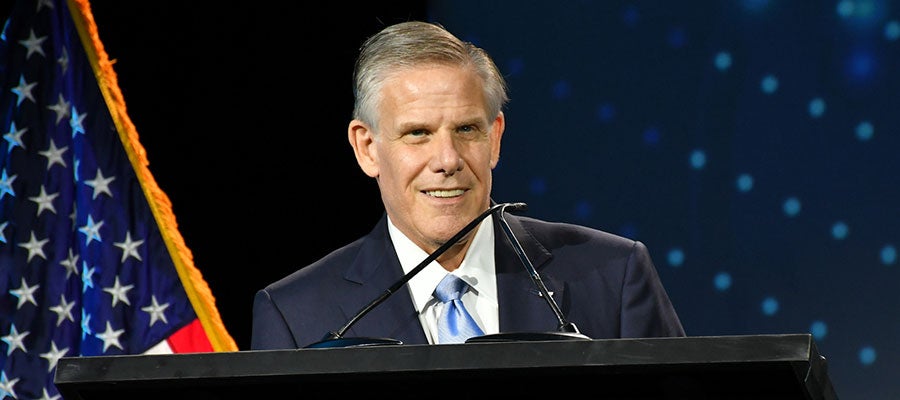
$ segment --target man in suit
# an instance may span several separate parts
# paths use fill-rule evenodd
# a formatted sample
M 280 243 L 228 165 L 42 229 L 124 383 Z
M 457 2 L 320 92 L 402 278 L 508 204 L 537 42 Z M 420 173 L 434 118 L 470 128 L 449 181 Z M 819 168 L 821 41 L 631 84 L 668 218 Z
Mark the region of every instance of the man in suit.
M 466 283 L 461 300 L 483 334 L 557 332 L 561 321 L 527 272 L 509 238 L 502 231 L 502 215 L 564 317 L 581 335 L 592 339 L 638 337 L 685 336 L 685 332 L 661 282 L 648 251 L 642 243 L 588 227 L 512 215 L 490 214 L 458 242 L 441 247 L 495 204 L 491 198 L 492 171 L 499 161 L 501 140 L 505 127 L 503 108 L 508 101 L 506 82 L 487 53 L 470 43 L 461 41 L 438 24 L 413 21 L 391 25 L 368 39 L 361 48 L 354 75 L 356 101 L 347 135 L 362 171 L 377 181 L 386 213 L 370 233 L 258 291 L 254 299 L 251 349 L 288 349 L 318 345 L 325 336 L 344 325 L 437 249 L 445 250 L 402 287 L 355 321 L 341 337 L 388 338 L 407 344 L 442 344 L 440 314 L 445 305 L 435 298 L 434 289 L 448 273 L 459 277 Z

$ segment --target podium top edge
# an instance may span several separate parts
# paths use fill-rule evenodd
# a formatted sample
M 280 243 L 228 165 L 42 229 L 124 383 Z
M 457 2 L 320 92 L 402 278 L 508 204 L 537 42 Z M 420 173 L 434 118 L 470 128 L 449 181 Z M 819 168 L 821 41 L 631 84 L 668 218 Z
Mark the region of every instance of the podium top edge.
M 721 364 L 778 363 L 808 365 L 824 363 L 810 334 L 774 334 L 770 335 L 698 336 L 660 338 L 598 339 L 593 340 L 478 343 L 443 345 L 393 345 L 341 348 L 268 350 L 198 353 L 64 357 L 58 361 L 55 381 L 56 385 L 95 380 L 153 380 L 203 378 L 211 376 L 222 377 L 322 374 L 404 371 L 431 369 L 454 370 L 497 369 L 524 367 L 549 368 L 572 366 L 710 365 Z

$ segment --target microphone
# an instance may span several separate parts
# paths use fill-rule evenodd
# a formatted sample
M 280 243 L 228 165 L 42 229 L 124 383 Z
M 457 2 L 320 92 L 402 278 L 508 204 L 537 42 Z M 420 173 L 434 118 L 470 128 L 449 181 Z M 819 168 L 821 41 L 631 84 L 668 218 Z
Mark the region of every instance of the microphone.
M 514 234 L 504 216 L 507 205 L 501 204 L 500 211 L 498 215 L 499 223 L 505 235 L 511 243 L 523 266 L 528 273 L 535 286 L 539 289 L 541 297 L 545 299 L 559 322 L 557 332 L 510 332 L 485 335 L 469 338 L 466 343 L 502 342 L 515 341 L 560 340 L 591 340 L 587 336 L 580 333 L 576 325 L 568 321 L 544 284 L 542 279 Z M 523 203 L 517 203 L 522 205 L 512 210 L 524 210 L 528 207 Z
M 474 229 L 483 219 L 499 210 L 509 208 L 515 210 L 523 210 L 527 208 L 526 203 L 501 203 L 494 205 L 478 216 L 432 253 L 379 296 L 373 300 L 360 310 L 340 329 L 327 333 L 322 340 L 309 345 L 304 348 L 328 348 L 339 347 L 402 344 L 399 340 L 388 338 L 343 338 L 345 332 L 370 311 L 383 302 L 427 266 Z

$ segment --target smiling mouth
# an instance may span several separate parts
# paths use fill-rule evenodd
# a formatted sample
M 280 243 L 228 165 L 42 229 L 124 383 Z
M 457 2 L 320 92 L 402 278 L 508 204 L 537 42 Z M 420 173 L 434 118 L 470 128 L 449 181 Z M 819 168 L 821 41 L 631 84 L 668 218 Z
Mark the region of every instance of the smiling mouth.
M 448 198 L 460 196 L 466 192 L 462 189 L 455 189 L 453 190 L 437 190 L 425 191 L 425 195 L 426 194 L 433 197 L 442 198 Z

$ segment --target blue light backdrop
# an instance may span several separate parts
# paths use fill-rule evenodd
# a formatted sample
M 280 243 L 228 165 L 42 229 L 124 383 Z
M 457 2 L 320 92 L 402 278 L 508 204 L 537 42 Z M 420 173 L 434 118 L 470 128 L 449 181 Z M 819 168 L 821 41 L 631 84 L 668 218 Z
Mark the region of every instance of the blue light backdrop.
M 841 399 L 900 399 L 900 263 L 896 256 L 900 240 L 900 51 L 900 2 L 876 1 L 775 2 L 776 1 L 650 2 L 624 1 L 522 2 L 429 1 L 429 16 L 463 38 L 488 49 L 509 81 L 511 94 L 500 164 L 495 171 L 494 200 L 528 202 L 527 214 L 546 219 L 573 222 L 611 231 L 647 243 L 689 336 L 811 333 L 828 361 L 832 381 Z

